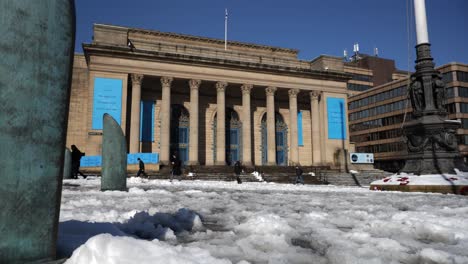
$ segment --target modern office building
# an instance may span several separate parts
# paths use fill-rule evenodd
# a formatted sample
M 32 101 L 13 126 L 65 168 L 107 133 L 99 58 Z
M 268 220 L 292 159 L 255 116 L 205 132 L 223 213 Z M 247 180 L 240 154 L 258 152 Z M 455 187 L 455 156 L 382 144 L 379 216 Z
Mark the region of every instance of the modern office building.
M 161 164 L 167 164 L 171 154 L 176 153 L 185 164 L 224 165 L 240 160 L 245 165 L 321 165 L 340 166 L 343 149 L 350 149 L 347 113 L 348 96 L 347 83 L 352 76 L 346 72 L 341 58 L 323 56 L 311 61 L 298 60 L 298 50 L 239 42 L 229 41 L 226 48 L 224 40 L 109 25 L 95 24 L 92 43 L 83 44 L 84 54 L 77 54 L 74 63 L 67 140 L 67 145 L 76 144 L 86 155 L 100 156 L 102 147 L 102 117 L 105 112 L 111 114 L 121 126 L 127 139 L 129 153 L 158 153 Z
M 390 82 L 365 91 L 359 94 L 350 97 L 348 106 L 349 116 L 350 141 L 355 144 L 356 152 L 374 153 L 375 166 L 381 169 L 396 171 L 403 165 L 406 153 L 406 147 L 402 137 L 402 124 L 412 119 L 412 111 L 407 92 L 407 88 L 409 84 L 408 78 Z M 467 160 L 468 156 L 468 64 L 452 63 L 438 68 L 446 85 L 447 100 L 445 104 L 449 113 L 448 118 L 454 120 L 460 120 L 461 128 L 457 130 L 460 154 Z
M 360 92 L 368 90 L 374 87 L 407 77 L 407 72 L 397 69 L 395 65 L 395 61 L 391 59 L 382 58 L 375 55 L 373 56 L 365 54 L 355 53 L 351 58 L 344 63 L 344 71 L 352 75 L 352 78 L 347 85 L 350 95 L 356 95 Z

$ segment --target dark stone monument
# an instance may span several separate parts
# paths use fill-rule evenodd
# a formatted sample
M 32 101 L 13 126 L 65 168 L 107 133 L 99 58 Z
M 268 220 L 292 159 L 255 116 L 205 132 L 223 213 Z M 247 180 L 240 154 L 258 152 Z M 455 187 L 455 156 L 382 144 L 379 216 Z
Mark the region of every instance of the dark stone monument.
M 419 175 L 424 174 L 431 174 L 454 173 L 454 170 L 457 166 L 456 161 L 460 159 L 455 131 L 460 127 L 460 123 L 456 121 L 447 120 L 447 112 L 444 105 L 446 98 L 445 89 L 445 85 L 441 78 L 440 73 L 435 70 L 433 60 L 431 56 L 429 43 L 425 43 L 417 45 L 417 49 L 416 72 L 411 76 L 410 95 L 413 112 L 414 120 L 404 124 L 403 131 L 407 145 L 408 155 L 406 163 L 402 171 Z M 464 169 L 463 165 L 459 169 Z
M 101 191 L 113 190 L 120 191 L 126 191 L 127 165 L 127 150 L 125 137 L 120 126 L 110 114 L 104 114 L 103 119 L 103 132 L 102 155 L 102 168 L 101 187 Z
M 72 177 L 71 160 L 71 153 L 69 149 L 67 148 L 65 148 L 64 159 L 63 177 L 63 179 L 71 179 Z
M 1 0 L 0 5 L 0 85 L 1 89 L 0 104 L 0 263 L 12 263 L 45 262 L 54 260 L 56 256 L 56 245 L 62 183 L 65 142 L 67 123 L 72 64 L 74 51 L 75 19 L 74 1 L 68 0 L 29 1 L 25 0 Z

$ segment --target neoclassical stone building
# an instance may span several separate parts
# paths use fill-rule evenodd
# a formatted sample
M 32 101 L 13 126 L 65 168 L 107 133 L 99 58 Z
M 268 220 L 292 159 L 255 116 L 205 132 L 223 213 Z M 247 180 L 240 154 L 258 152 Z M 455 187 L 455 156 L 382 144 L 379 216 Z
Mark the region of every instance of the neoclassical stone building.
M 127 138 L 129 153 L 159 153 L 160 164 L 168 164 L 171 153 L 177 153 L 185 164 L 218 165 L 230 164 L 239 159 L 246 165 L 336 165 L 338 155 L 344 149 L 349 149 L 347 111 L 347 80 L 351 77 L 344 72 L 341 58 L 323 56 L 311 61 L 298 60 L 298 50 L 238 42 L 229 41 L 226 48 L 223 40 L 108 25 L 95 24 L 92 44 L 83 44 L 84 54 L 75 56 L 68 128 L 67 145 L 75 144 L 88 155 L 101 155 L 103 113 L 110 113 L 120 124 Z

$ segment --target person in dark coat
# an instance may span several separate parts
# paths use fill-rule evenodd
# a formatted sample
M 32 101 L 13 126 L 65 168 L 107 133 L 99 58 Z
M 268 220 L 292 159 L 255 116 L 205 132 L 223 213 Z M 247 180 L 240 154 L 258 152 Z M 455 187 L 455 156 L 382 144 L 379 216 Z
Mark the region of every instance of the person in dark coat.
M 242 173 L 242 167 L 240 161 L 236 161 L 236 163 L 234 165 L 234 171 L 236 175 L 236 179 L 238 184 L 241 184 L 242 182 L 241 178 L 240 177 L 241 171 Z
M 139 174 L 143 174 L 146 177 L 148 178 L 148 176 L 145 171 L 145 166 L 143 161 L 139 158 L 137 158 L 137 159 L 139 163 L 139 171 L 137 173 L 137 177 L 141 175 Z
M 172 182 L 174 174 L 175 176 L 179 176 L 179 182 L 181 179 L 180 180 L 181 170 L 181 161 L 178 157 L 177 154 L 173 154 L 171 158 L 172 171 L 171 172 L 171 177 L 170 181 Z
M 71 146 L 72 170 L 72 178 L 77 179 L 79 173 L 82 177 L 86 179 L 87 176 L 83 174 L 83 173 L 79 171 L 81 157 L 86 155 L 83 153 L 74 145 Z
M 304 184 L 303 171 L 299 166 L 296 166 L 295 170 L 296 174 L 295 184 Z

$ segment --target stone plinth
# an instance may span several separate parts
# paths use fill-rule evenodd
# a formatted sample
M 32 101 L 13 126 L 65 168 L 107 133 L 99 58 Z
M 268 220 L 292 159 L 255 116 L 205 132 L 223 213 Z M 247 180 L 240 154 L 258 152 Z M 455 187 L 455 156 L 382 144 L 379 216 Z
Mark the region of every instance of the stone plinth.
M 457 174 L 443 174 L 421 175 L 420 176 L 403 173 L 399 175 L 396 174 L 377 181 L 372 182 L 370 186 L 370 190 L 394 191 L 411 192 L 431 192 L 449 194 L 447 193 L 455 194 L 468 195 L 468 173 L 461 172 L 457 171 Z

